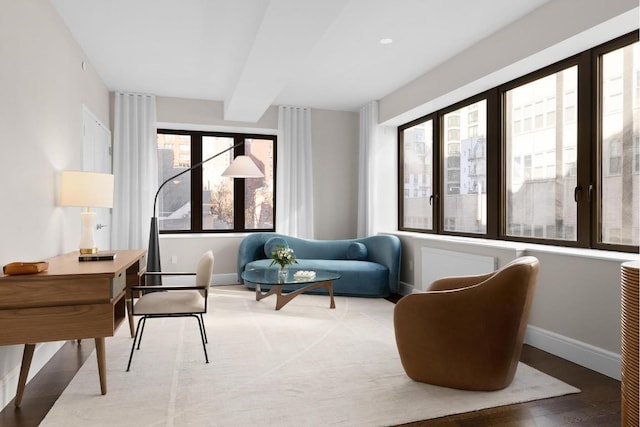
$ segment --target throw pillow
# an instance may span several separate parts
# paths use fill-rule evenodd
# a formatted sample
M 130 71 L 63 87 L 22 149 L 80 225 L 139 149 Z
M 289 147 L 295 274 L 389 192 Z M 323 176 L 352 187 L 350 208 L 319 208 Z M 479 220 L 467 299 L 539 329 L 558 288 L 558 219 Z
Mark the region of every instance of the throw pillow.
M 354 242 L 349 245 L 347 252 L 347 259 L 352 260 L 366 260 L 368 255 L 367 248 L 363 243 L 358 242 Z
M 265 242 L 264 247 L 264 251 L 267 258 L 271 258 L 272 254 L 272 253 L 276 248 L 276 246 L 280 245 L 285 247 L 288 248 L 288 244 L 287 243 L 283 238 L 279 237 L 272 237 Z

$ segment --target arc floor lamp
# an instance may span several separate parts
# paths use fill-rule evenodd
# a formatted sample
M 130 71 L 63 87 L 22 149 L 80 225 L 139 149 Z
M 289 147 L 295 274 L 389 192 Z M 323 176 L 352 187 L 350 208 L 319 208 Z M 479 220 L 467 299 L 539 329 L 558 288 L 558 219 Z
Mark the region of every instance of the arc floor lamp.
M 161 271 L 158 222 L 156 214 L 157 200 L 161 190 L 166 184 L 180 176 L 227 152 L 245 144 L 243 141 L 220 152 L 192 166 L 165 180 L 159 187 L 154 197 L 153 214 L 151 220 L 148 251 L 147 258 L 147 271 L 153 272 L 157 272 Z M 236 156 L 233 161 L 222 174 L 222 176 L 233 178 L 259 178 L 264 177 L 264 175 L 250 157 L 245 155 Z M 153 284 L 160 284 L 159 277 L 151 277 Z

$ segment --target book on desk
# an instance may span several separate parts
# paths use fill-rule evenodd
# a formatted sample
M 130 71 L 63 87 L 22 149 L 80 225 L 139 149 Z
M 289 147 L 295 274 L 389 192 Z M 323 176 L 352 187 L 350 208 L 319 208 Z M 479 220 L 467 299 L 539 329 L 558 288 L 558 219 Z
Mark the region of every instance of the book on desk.
M 87 261 L 108 261 L 116 259 L 116 252 L 98 252 L 91 254 L 79 254 L 78 260 L 82 262 Z

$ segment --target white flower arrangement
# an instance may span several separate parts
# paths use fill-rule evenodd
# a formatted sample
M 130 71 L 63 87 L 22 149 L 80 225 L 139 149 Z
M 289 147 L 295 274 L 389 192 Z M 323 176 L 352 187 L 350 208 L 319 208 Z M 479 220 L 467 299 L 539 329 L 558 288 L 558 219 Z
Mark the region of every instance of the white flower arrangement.
M 271 254 L 272 261 L 270 267 L 276 264 L 280 265 L 280 268 L 283 268 L 290 264 L 297 263 L 297 261 L 293 250 L 283 245 L 277 245 L 274 249 Z

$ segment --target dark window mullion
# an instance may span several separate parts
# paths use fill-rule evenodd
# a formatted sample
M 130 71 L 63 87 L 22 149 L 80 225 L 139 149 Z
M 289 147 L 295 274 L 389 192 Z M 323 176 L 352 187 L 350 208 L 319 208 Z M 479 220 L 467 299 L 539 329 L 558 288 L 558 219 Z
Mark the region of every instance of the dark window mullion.
M 578 99 L 577 106 L 578 110 L 577 121 L 577 183 L 580 195 L 577 208 L 577 246 L 587 248 L 591 246 L 591 223 L 592 219 L 590 206 L 594 198 L 589 198 L 590 186 L 595 185 L 595 178 L 591 172 L 592 143 L 593 139 L 591 124 L 594 120 L 592 105 L 594 93 L 592 89 L 591 52 L 587 51 L 580 55 L 578 62 Z
M 234 194 L 233 198 L 234 202 L 234 231 L 241 231 L 245 230 L 245 214 L 244 210 L 245 190 L 245 178 L 235 178 L 233 187 L 234 189 Z M 244 144 L 234 148 L 234 158 L 240 155 L 245 155 L 245 144 Z M 246 142 L 246 138 L 243 136 L 236 136 L 234 139 L 234 146 L 242 142 Z
M 487 96 L 487 107 L 486 166 L 486 205 L 487 225 L 486 234 L 488 238 L 497 239 L 500 232 L 501 210 L 500 185 L 502 173 L 500 153 L 501 147 L 501 113 L 498 90 L 494 88 Z
M 191 230 L 195 232 L 201 232 L 203 228 L 202 221 L 202 214 L 203 210 L 202 205 L 202 181 L 202 168 L 201 166 L 194 169 L 191 173 Z M 194 133 L 192 137 L 191 158 L 192 164 L 196 164 L 202 161 L 202 142 L 203 138 L 201 133 Z
M 441 220 L 442 214 L 442 209 L 441 196 L 443 193 L 442 182 L 444 181 L 440 179 L 441 167 L 440 159 L 442 158 L 440 126 L 441 114 L 435 114 L 431 116 L 433 121 L 433 141 L 432 148 L 433 152 L 432 167 L 432 188 L 433 193 L 432 216 L 432 232 L 437 233 L 442 233 L 442 227 Z

